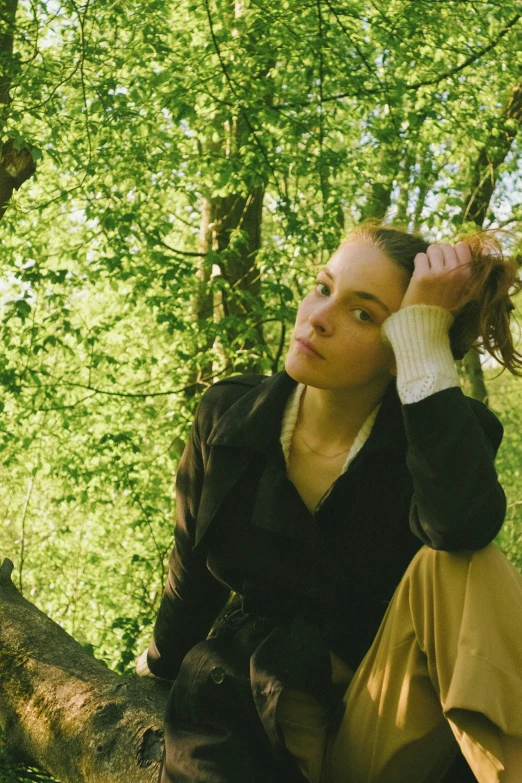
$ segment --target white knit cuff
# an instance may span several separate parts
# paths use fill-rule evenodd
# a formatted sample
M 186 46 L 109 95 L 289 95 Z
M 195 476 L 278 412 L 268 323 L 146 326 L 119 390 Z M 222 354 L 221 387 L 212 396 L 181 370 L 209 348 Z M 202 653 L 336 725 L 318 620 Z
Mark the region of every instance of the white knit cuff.
M 153 677 L 155 676 L 150 670 L 148 666 L 147 659 L 147 649 L 135 660 L 135 670 L 137 675 L 143 677 Z
M 458 375 L 450 348 L 449 331 L 455 317 L 444 307 L 416 303 L 398 311 L 385 320 L 381 328 L 382 340 L 390 342 L 395 355 L 397 367 L 397 388 L 402 404 L 414 403 L 444 389 L 460 385 Z

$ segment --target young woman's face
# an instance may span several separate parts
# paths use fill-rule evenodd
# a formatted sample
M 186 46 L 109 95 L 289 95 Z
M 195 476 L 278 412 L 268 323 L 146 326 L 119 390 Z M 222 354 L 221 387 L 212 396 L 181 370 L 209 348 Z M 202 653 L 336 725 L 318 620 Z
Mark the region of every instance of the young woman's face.
M 387 316 L 398 310 L 409 282 L 407 273 L 386 257 L 378 247 L 362 239 L 353 239 L 342 245 L 318 274 L 315 286 L 301 303 L 285 364 L 287 373 L 297 381 L 322 389 L 350 389 L 385 386 L 395 372 L 394 356 L 390 345 L 382 342 L 380 329 Z

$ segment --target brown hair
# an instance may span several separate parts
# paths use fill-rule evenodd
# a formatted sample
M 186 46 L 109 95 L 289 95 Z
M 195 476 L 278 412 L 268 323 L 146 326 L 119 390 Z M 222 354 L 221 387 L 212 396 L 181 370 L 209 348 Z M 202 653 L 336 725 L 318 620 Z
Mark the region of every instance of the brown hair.
M 505 257 L 500 244 L 493 232 L 482 231 L 475 234 L 458 237 L 455 241 L 465 241 L 470 247 L 472 256 L 471 281 L 456 306 L 457 314 L 449 332 L 452 354 L 455 359 L 461 359 L 470 349 L 482 347 L 505 368 L 515 375 L 522 376 L 522 355 L 515 348 L 510 327 L 511 314 L 514 308 L 511 298 L 522 289 L 522 282 L 518 277 L 519 262 L 517 257 Z M 355 238 L 365 239 L 379 247 L 386 256 L 404 269 L 410 277 L 414 271 L 414 258 L 419 253 L 425 253 L 430 245 L 420 237 L 399 229 L 385 226 L 374 220 L 367 220 L 355 227 L 345 241 Z

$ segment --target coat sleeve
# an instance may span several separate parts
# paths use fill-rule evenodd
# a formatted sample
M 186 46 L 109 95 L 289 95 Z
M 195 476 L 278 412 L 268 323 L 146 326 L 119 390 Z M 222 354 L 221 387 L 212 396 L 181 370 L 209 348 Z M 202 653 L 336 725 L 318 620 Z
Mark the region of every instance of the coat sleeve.
M 412 404 L 403 405 L 403 414 L 408 445 L 407 464 L 413 479 L 414 491 L 410 512 L 410 525 L 414 534 L 430 547 L 445 550 L 478 549 L 490 543 L 500 530 L 506 514 L 506 499 L 493 463 L 502 439 L 503 428 L 496 416 L 483 404 L 464 395 L 460 388 L 454 387 L 440 391 Z
M 152 674 L 168 679 L 175 679 L 183 658 L 193 645 L 206 638 L 213 623 L 228 599 L 229 590 L 214 578 L 207 567 L 205 547 L 200 546 L 193 550 L 196 519 L 203 482 L 204 468 L 200 435 L 203 402 L 198 409 L 188 442 L 179 464 L 176 479 L 176 523 L 173 548 L 170 556 L 168 577 L 155 625 L 152 639 L 147 656 L 147 662 Z

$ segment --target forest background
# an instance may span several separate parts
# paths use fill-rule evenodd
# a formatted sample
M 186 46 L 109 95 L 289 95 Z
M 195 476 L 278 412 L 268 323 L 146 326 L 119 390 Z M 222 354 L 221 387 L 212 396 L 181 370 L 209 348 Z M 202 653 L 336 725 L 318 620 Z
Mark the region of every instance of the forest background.
M 272 373 L 281 369 L 298 301 L 311 286 L 317 266 L 324 263 L 351 226 L 369 216 L 418 231 L 432 241 L 452 241 L 462 232 L 501 227 L 504 250 L 519 257 L 521 244 L 522 11 L 519 2 L 443 0 L 244 0 L 86 0 L 0 0 L 0 118 L 3 145 L 0 158 L 1 266 L 0 289 L 0 554 L 15 562 L 14 580 L 21 592 L 118 673 L 131 672 L 135 655 L 147 647 L 163 586 L 174 518 L 173 480 L 199 395 L 213 380 L 241 370 Z M 506 427 L 496 466 L 508 497 L 507 521 L 497 543 L 522 570 L 522 381 L 473 351 L 458 365 L 464 392 L 487 401 Z

